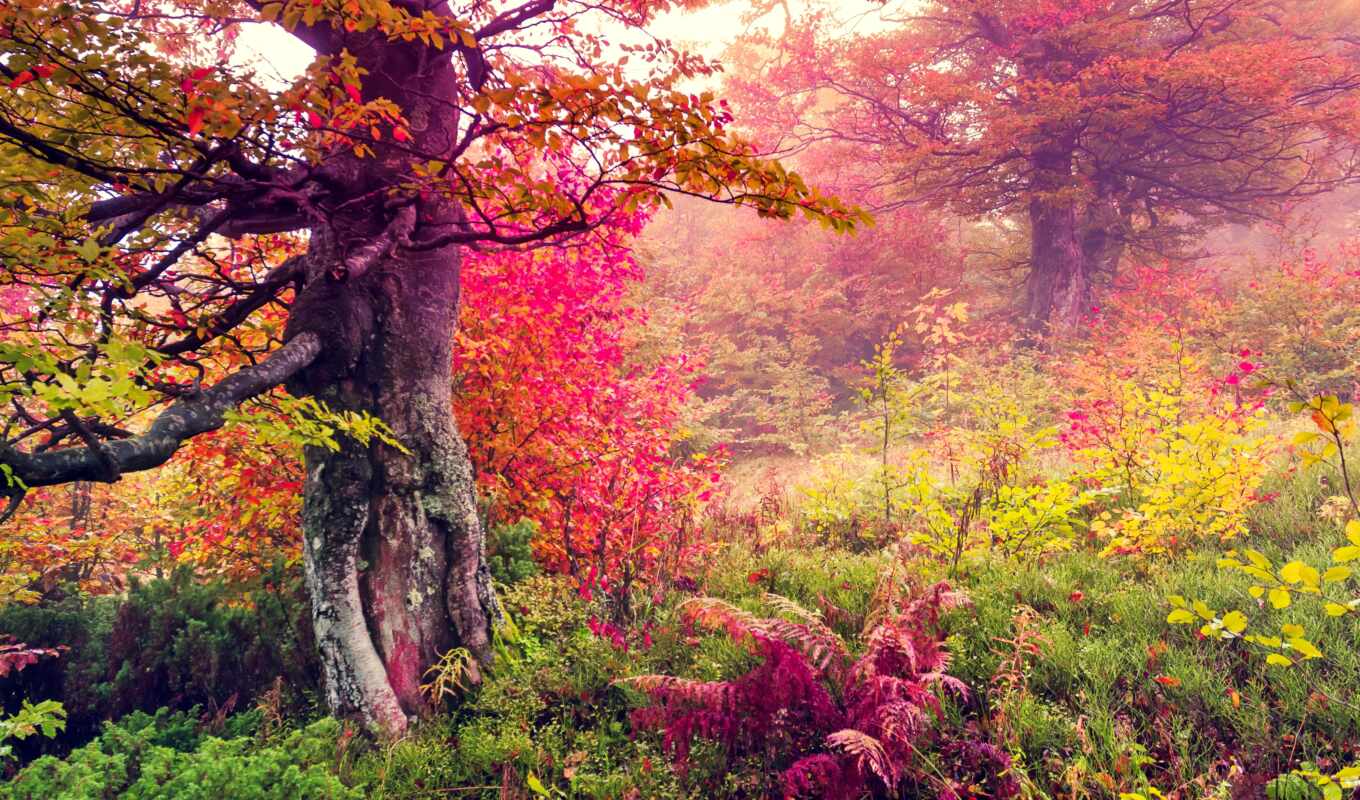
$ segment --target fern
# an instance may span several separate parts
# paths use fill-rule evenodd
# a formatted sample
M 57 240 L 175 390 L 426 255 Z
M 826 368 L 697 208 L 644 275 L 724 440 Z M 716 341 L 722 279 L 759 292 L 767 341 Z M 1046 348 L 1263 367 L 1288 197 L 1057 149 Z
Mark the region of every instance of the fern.
M 899 586 L 866 636 L 864 651 L 857 659 L 821 615 L 779 595 L 765 595 L 766 604 L 783 617 L 761 617 L 714 598 L 696 598 L 681 607 L 689 624 L 725 634 L 761 660 L 751 671 L 731 681 L 705 682 L 653 674 L 621 681 L 647 694 L 652 702 L 632 714 L 636 728 L 663 731 L 663 745 L 685 775 L 695 741 L 714 742 L 729 759 L 763 758 L 767 774 L 779 780 L 770 790 L 790 798 L 820 797 L 829 800 L 898 795 L 910 782 L 932 785 L 943 797 L 963 786 L 991 787 L 990 797 L 1009 798 L 1017 792 L 1006 754 L 984 741 L 957 742 L 938 725 L 942 717 L 941 691 L 966 695 L 965 685 L 947 674 L 949 659 L 939 624 L 939 613 L 963 600 L 943 583 L 910 594 Z M 919 751 L 926 744 L 961 755 L 966 768 L 945 773 L 920 763 Z
M 833 750 L 839 750 L 852 759 L 857 770 L 874 774 L 886 787 L 895 787 L 900 779 L 898 763 L 892 758 L 879 740 L 859 730 L 851 728 L 835 732 L 826 738 L 826 745 Z
M 840 671 L 850 662 L 851 657 L 843 641 L 814 613 L 779 595 L 766 594 L 764 599 L 778 610 L 800 618 L 802 623 L 779 618 L 761 618 L 716 598 L 694 598 L 680 607 L 689 624 L 715 631 L 725 631 L 734 642 L 755 644 L 764 639 L 779 640 L 801 652 L 819 672 Z

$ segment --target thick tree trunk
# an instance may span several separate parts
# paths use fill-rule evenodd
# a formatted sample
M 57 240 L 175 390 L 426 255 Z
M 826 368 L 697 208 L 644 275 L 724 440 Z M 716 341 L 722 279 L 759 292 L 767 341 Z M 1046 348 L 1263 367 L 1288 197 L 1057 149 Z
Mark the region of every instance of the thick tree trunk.
M 332 210 L 325 223 L 312 229 L 305 285 L 293 307 L 287 336 L 311 330 L 321 335 L 326 350 L 291 388 L 317 396 L 335 410 L 369 413 L 389 425 L 405 451 L 376 442 L 367 448 L 345 439 L 337 451 L 308 447 L 303 517 L 306 574 L 329 706 L 335 714 L 356 716 L 388 734 L 402 733 L 410 717 L 428 709 L 419 687 L 427 668 L 453 647 L 465 647 L 483 663 L 489 660 L 491 628 L 497 609 L 485 560 L 471 465 L 451 411 L 452 357 L 459 289 L 459 252 L 456 246 L 418 252 L 402 250 L 390 230 L 402 213 L 421 236 L 435 235 L 458 222 L 458 211 L 439 197 L 426 197 L 403 210 L 383 209 L 384 187 L 409 168 L 404 150 L 377 145 L 374 158 L 337 157 L 330 170 L 357 201 Z M 453 145 L 456 120 L 438 97 L 453 95 L 456 76 L 446 55 L 359 35 L 345 44 L 366 70 L 364 96 L 394 100 L 408 119 L 415 145 L 425 152 L 444 152 Z
M 1026 286 L 1025 318 L 1030 330 L 1040 334 L 1068 329 L 1075 325 L 1091 306 L 1092 266 L 1085 254 L 1077 199 L 1072 196 L 1071 155 L 1063 153 L 1040 153 L 1035 156 L 1035 187 L 1038 193 L 1031 201 L 1029 212 L 1031 227 L 1031 265 Z
M 384 263 L 370 279 L 306 291 L 294 315 L 305 326 L 315 302 L 362 318 L 361 303 L 372 303 L 372 326 L 351 363 L 328 361 L 314 368 L 310 390 L 333 409 L 370 413 L 391 427 L 406 453 L 377 441 L 367 448 L 345 439 L 337 451 L 308 447 L 303 519 L 306 572 L 329 704 L 335 713 L 358 716 L 392 733 L 404 730 L 407 717 L 426 709 L 418 686 L 426 669 L 452 647 L 463 646 L 484 661 L 490 657 L 490 627 L 496 608 L 484 555 L 471 466 L 451 412 L 451 349 L 455 327 L 458 267 L 456 253 L 439 252 Z M 331 345 L 344 353 L 350 330 L 330 330 Z M 312 255 L 326 262 L 324 237 L 315 235 Z

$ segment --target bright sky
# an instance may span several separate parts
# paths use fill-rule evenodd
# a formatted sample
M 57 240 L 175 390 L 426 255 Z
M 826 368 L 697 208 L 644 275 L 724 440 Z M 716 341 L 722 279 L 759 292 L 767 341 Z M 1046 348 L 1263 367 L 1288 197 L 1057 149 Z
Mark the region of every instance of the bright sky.
M 647 28 L 653 35 L 670 39 L 685 49 L 715 60 L 744 30 L 739 18 L 744 6 L 740 3 L 729 2 L 718 4 L 696 12 L 673 11 L 661 16 Z M 271 77 L 285 83 L 298 75 L 310 63 L 312 51 L 276 24 L 247 24 L 238 42 L 237 62 L 243 64 L 254 64 L 262 77 Z

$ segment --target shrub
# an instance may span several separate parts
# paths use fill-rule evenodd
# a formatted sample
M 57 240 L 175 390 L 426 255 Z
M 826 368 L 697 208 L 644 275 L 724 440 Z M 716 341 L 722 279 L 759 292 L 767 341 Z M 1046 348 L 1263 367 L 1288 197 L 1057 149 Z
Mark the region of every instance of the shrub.
M 531 519 L 523 518 L 513 524 L 507 523 L 494 525 L 489 529 L 487 561 L 494 579 L 505 585 L 514 584 L 538 574 L 540 570 L 534 559 L 532 542 L 539 533 L 539 526 Z
M 359 790 L 346 787 L 331 771 L 341 730 L 338 721 L 325 719 L 293 732 L 275 744 L 259 744 L 251 737 L 224 738 L 191 736 L 175 741 L 167 732 L 185 733 L 182 717 L 160 714 L 154 717 L 141 714 L 119 724 L 107 724 L 100 738 L 72 752 L 65 760 L 46 755 L 28 766 L 0 791 L 0 797 L 9 800 L 83 800 L 96 797 L 148 800 L 239 798 L 266 800 L 347 800 L 364 796 Z
M 1193 541 L 1206 539 L 1229 540 L 1246 532 L 1247 511 L 1261 500 L 1260 489 L 1269 469 L 1274 440 L 1263 433 L 1265 411 L 1257 404 L 1243 404 L 1190 386 L 1177 376 L 1151 385 L 1127 380 L 1116 383 L 1108 396 L 1091 399 L 1069 413 L 1069 425 L 1063 436 L 1074 457 L 1087 468 L 1090 479 L 1117 492 L 1117 507 L 1094 522 L 1091 529 L 1106 540 L 1106 553 L 1158 553 L 1180 550 Z
M 291 704 L 300 708 L 315 688 L 316 663 L 310 630 L 310 617 L 296 580 L 276 571 L 274 588 L 241 594 L 220 581 L 199 583 L 188 569 L 179 569 L 169 578 L 134 584 L 125 599 L 70 596 L 53 605 L 11 606 L 0 610 L 0 627 L 37 647 L 67 646 L 64 657 L 46 660 L 0 681 L 0 697 L 5 709 L 14 712 L 23 698 L 39 697 L 59 699 L 69 711 L 67 730 L 55 745 L 68 747 L 81 744 L 97 734 L 101 720 L 116 719 L 136 710 L 150 711 L 163 706 L 184 710 L 196 706 L 220 716 L 248 706 L 280 676 L 292 691 Z M 32 741 L 19 751 L 29 757 L 37 754 Z

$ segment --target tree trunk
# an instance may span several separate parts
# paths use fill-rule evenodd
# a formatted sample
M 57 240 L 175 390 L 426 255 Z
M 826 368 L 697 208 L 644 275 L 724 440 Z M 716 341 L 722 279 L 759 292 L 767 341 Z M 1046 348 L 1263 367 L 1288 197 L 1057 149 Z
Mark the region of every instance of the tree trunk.
M 382 209 L 383 187 L 408 170 L 403 150 L 376 146 L 373 158 L 336 157 L 329 168 L 357 202 L 336 208 L 310 234 L 306 284 L 293 305 L 286 337 L 309 330 L 320 334 L 326 349 L 289 389 L 313 395 L 335 410 L 369 413 L 389 426 L 406 452 L 376 441 L 366 447 L 339 436 L 339 449 L 307 448 L 303 516 L 305 568 L 328 703 L 333 714 L 357 717 L 387 734 L 402 733 L 410 717 L 429 710 L 419 688 L 426 670 L 452 647 L 466 647 L 481 663 L 489 662 L 491 626 L 498 612 L 484 555 L 484 538 L 477 512 L 473 471 L 452 413 L 452 349 L 457 319 L 460 255 L 456 246 L 416 253 L 397 249 L 395 239 L 376 251 L 398 213 Z M 455 75 L 449 60 L 432 51 L 357 35 L 346 45 L 367 71 L 363 96 L 392 99 L 405 113 L 415 145 L 426 152 L 444 152 L 455 138 L 456 117 L 438 98 L 453 95 Z M 430 237 L 459 222 L 457 209 L 439 197 L 424 197 L 414 205 L 413 226 Z M 362 271 L 348 269 L 365 247 L 382 254 Z
M 1031 266 L 1026 285 L 1025 320 L 1031 331 L 1039 334 L 1069 329 L 1077 324 L 1091 304 L 1092 265 L 1086 260 L 1079 220 L 1078 200 L 1073 196 L 1070 153 L 1041 153 L 1034 156 L 1036 194 L 1031 200 L 1029 212 L 1031 227 Z
M 472 467 L 451 410 L 451 348 L 455 329 L 458 265 L 455 251 L 387 261 L 373 277 L 340 287 L 323 284 L 303 292 L 293 316 L 305 322 L 318 301 L 360 318 L 359 304 L 372 303 L 372 327 L 351 363 L 324 362 L 304 379 L 315 382 L 308 390 L 335 410 L 365 412 L 384 421 L 407 452 L 375 441 L 367 448 L 341 436 L 339 450 L 307 448 L 303 516 L 306 574 L 329 705 L 335 714 L 356 715 L 391 733 L 404 730 L 408 716 L 427 709 L 419 688 L 424 671 L 449 649 L 462 645 L 484 662 L 490 655 L 490 626 L 496 611 L 476 507 Z M 330 330 L 331 342 L 343 352 L 347 332 Z M 325 249 L 324 237 L 314 233 L 313 257 Z

